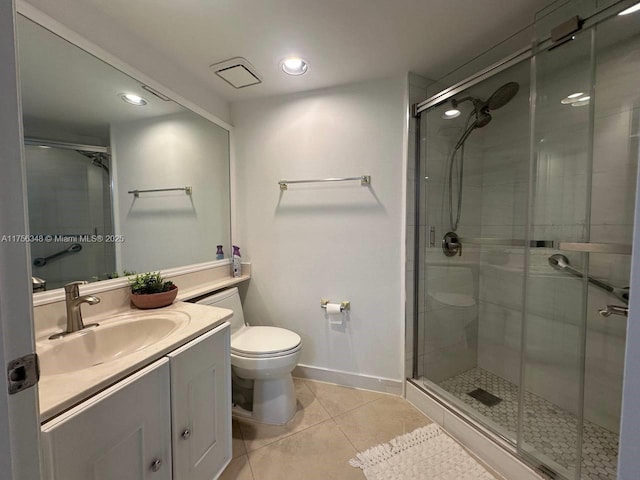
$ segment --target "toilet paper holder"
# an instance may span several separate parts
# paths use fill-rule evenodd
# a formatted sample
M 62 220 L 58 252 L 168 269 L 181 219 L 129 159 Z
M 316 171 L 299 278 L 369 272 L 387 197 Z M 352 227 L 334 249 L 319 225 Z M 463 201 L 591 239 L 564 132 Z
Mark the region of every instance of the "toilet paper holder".
M 350 310 L 350 301 L 342 301 L 340 304 L 340 311 L 343 312 L 346 310 Z M 320 304 L 321 308 L 326 309 L 328 304 L 330 303 L 330 300 L 326 299 L 321 299 L 321 300 Z

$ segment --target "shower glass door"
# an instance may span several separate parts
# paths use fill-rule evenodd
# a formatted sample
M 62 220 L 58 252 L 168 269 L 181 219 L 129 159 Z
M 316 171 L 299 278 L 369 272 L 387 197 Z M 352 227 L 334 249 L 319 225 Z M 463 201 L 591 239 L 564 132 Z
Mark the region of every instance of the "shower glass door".
M 614 480 L 616 472 L 626 326 L 626 316 L 615 314 L 627 308 L 638 157 L 638 135 L 640 59 L 637 54 L 640 46 L 640 15 L 614 16 L 588 30 L 576 34 L 575 39 L 555 49 L 537 53 L 534 62 L 535 83 L 531 235 L 541 232 L 558 242 L 554 251 L 531 249 L 529 253 L 524 344 L 520 449 L 567 478 Z
M 576 478 L 582 435 L 582 417 L 584 374 L 584 348 L 587 281 L 570 274 L 569 267 L 584 272 L 588 270 L 588 255 L 582 252 L 543 248 L 529 248 L 527 259 L 526 298 L 520 410 L 518 446 L 521 452 L 566 478 Z M 574 40 L 554 49 L 539 52 L 533 59 L 532 70 L 534 79 L 531 196 L 529 234 L 532 238 L 545 237 L 557 243 L 586 244 L 589 240 L 590 227 L 589 216 L 591 186 L 592 140 L 592 106 L 593 74 L 592 51 L 593 31 L 579 33 Z
M 421 129 L 427 139 L 422 146 L 421 191 L 426 222 L 424 248 L 420 249 L 420 266 L 424 265 L 419 306 L 419 338 L 422 343 L 417 372 L 424 382 L 494 431 L 516 443 L 517 439 L 524 284 L 525 248 L 530 150 L 530 64 L 522 62 L 455 96 L 453 102 L 461 114 L 456 117 L 444 113 L 453 108 L 451 101 L 431 109 L 421 115 Z M 441 245 L 446 234 L 452 232 L 458 236 L 463 249 L 452 256 L 445 255 Z
M 640 130 L 640 13 L 623 16 L 613 15 L 576 33 L 574 39 L 554 48 L 537 51 L 531 60 L 524 61 L 474 85 L 420 114 L 420 171 L 421 224 L 417 266 L 419 270 L 417 379 L 427 388 L 508 441 L 521 456 L 559 479 L 615 480 L 620 414 L 629 281 Z M 545 13 L 536 26 L 540 37 L 547 37 L 550 29 L 576 12 L 585 18 L 595 12 L 595 1 L 564 2 L 561 9 Z M 513 81 L 519 85 L 518 92 L 497 108 L 487 108 L 493 95 L 502 95 Z M 446 256 L 441 241 L 449 231 L 458 235 L 448 242 L 455 256 Z M 444 113 L 456 107 L 461 115 Z

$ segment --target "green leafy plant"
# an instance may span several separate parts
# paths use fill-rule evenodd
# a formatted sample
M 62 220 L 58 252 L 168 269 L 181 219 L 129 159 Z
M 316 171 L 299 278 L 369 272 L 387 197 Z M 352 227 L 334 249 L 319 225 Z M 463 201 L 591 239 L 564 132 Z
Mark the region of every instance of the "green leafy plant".
M 168 291 L 174 288 L 176 286 L 170 281 L 165 281 L 162 277 L 159 272 L 147 272 L 149 273 L 138 274 L 129 280 L 132 294 L 143 294 L 141 295 L 160 293 Z

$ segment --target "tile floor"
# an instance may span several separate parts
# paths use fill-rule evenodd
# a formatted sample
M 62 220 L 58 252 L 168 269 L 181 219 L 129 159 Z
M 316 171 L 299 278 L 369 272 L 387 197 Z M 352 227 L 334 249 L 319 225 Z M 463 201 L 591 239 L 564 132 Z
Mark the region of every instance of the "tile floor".
M 541 397 L 525 392 L 524 441 L 540 452 L 570 471 L 574 471 L 576 459 L 577 417 Z M 519 394 L 518 386 L 488 371 L 479 368 L 475 368 L 439 383 L 439 386 L 472 407 L 476 411 L 512 433 L 517 431 Z M 581 478 L 585 480 L 615 480 L 618 448 L 618 435 L 585 419 L 584 424 L 584 439 Z M 481 388 L 501 398 L 501 402 L 491 407 L 485 405 L 466 394 L 477 388 Z
M 358 452 L 430 423 L 429 419 L 402 398 L 370 391 L 360 390 L 310 380 L 294 379 L 298 404 L 298 410 L 294 418 L 285 426 L 272 426 L 234 418 L 233 423 L 233 459 L 219 480 L 284 480 L 293 479 L 316 480 L 340 480 L 365 479 L 360 469 L 352 467 L 347 462 Z

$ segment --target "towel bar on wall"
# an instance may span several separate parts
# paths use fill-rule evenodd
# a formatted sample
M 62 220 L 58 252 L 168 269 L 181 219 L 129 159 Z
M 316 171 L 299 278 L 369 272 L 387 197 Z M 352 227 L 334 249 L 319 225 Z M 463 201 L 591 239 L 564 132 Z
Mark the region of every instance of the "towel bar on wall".
M 159 189 L 155 189 L 137 190 L 139 189 L 128 191 L 129 194 L 133 194 L 136 198 L 139 197 L 139 193 L 161 192 L 170 191 L 185 191 L 186 195 L 191 195 L 193 190 L 191 186 L 187 186 L 183 187 L 169 188 Z
M 288 184 L 307 183 L 335 182 L 350 181 L 360 181 L 362 186 L 367 186 L 371 184 L 371 176 L 367 175 L 363 175 L 361 176 L 351 177 L 331 178 L 317 179 L 295 180 L 281 180 L 278 182 L 281 191 L 288 190 Z

